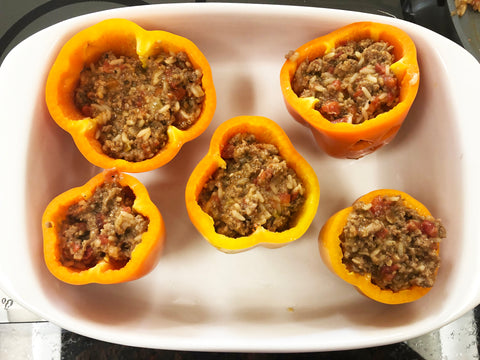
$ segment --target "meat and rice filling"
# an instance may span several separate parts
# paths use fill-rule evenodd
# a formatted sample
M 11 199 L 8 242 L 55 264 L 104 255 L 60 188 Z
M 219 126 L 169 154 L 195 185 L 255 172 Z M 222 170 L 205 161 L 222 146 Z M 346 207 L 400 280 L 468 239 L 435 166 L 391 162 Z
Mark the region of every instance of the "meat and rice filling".
M 383 197 L 379 196 L 370 203 L 356 202 L 340 237 L 343 254 L 343 262 L 350 271 L 362 274 L 371 274 L 371 282 L 383 289 L 389 289 L 395 292 L 415 286 L 426 287 L 433 287 L 439 262 L 438 248 L 440 240 L 446 237 L 446 232 L 440 220 L 429 217 L 420 216 L 416 211 L 405 206 L 401 197 Z
M 395 61 L 392 46 L 383 41 L 374 41 L 370 39 L 365 39 L 358 41 L 350 41 L 338 47 L 321 57 L 314 59 L 306 59 L 299 66 L 292 80 L 293 91 L 300 97 L 314 97 L 319 99 L 315 107 L 325 118 L 334 123 L 342 122 L 359 124 L 393 108 L 398 103 L 400 89 L 396 75 L 390 71 L 390 67 Z
M 460 17 L 464 15 L 467 9 L 467 7 L 471 7 L 472 11 L 480 12 L 480 0 L 455 0 L 455 5 L 456 9 L 453 14 L 454 16 L 456 13 Z
M 108 51 L 95 63 L 90 64 L 81 72 L 79 84 L 75 92 L 75 104 L 85 116 L 97 118 L 98 126 L 96 137 L 100 143 L 104 152 L 111 157 L 134 162 L 142 161 L 153 157 L 164 147 L 168 140 L 167 128 L 171 125 L 183 130 L 187 129 L 195 123 L 201 114 L 204 97 L 204 92 L 201 84 L 202 76 L 201 70 L 193 68 L 185 52 L 174 53 L 160 52 L 158 55 L 146 58 L 144 66 L 138 57 L 118 56 Z
M 141 240 L 142 235 L 148 228 L 149 220 L 131 208 L 136 197 L 129 186 L 122 186 L 116 181 L 109 181 L 98 187 L 91 198 L 79 202 L 69 207 L 66 218 L 62 224 L 60 232 L 61 250 L 61 261 L 63 265 L 82 270 L 95 266 L 98 262 L 104 259 L 118 268 L 122 267 L 128 262 L 135 247 Z
M 305 201 L 303 184 L 293 169 L 289 167 L 275 145 L 258 142 L 253 134 L 241 133 L 232 137 L 224 147 L 221 155 L 226 161 L 227 165 L 225 169 L 219 167 L 205 186 L 199 196 L 198 202 L 202 209 L 213 218 L 217 233 L 236 238 L 250 235 L 260 226 L 270 231 L 277 232 L 289 229 L 295 220 L 297 213 Z

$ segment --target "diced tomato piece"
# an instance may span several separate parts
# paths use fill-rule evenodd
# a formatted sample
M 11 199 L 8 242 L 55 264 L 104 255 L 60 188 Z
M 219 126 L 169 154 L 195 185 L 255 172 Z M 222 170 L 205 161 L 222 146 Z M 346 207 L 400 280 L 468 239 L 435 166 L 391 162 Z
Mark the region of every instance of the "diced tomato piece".
M 374 113 L 375 111 L 378 107 L 380 100 L 378 96 L 377 96 L 373 98 L 374 99 L 370 101 L 369 108 L 369 112 Z
M 413 232 L 417 231 L 420 227 L 420 222 L 415 220 L 409 220 L 407 223 L 406 227 L 407 231 L 412 232 Z
M 381 275 L 381 276 L 385 281 L 390 282 L 392 281 L 396 274 L 396 272 L 399 268 L 399 266 L 398 264 L 394 264 L 390 266 L 389 266 L 386 265 L 382 266 L 380 271 Z
M 235 149 L 234 145 L 230 144 L 227 143 L 221 150 L 221 157 L 224 159 L 232 159 L 234 155 L 234 149 Z
M 78 251 L 81 247 L 79 243 L 75 242 L 74 244 L 73 242 L 72 249 L 72 250 L 74 253 L 78 252 Z
M 99 235 L 99 238 L 102 245 L 107 245 L 108 243 L 108 237 L 105 235 Z
M 363 95 L 364 94 L 362 90 L 360 89 L 359 89 L 353 94 L 353 98 L 354 96 L 355 98 Z
M 289 204 L 291 200 L 291 195 L 287 193 L 282 193 L 284 194 L 280 194 L 279 196 L 281 204 Z
M 259 174 L 255 180 L 256 185 L 257 184 L 260 184 L 268 182 L 273 176 L 273 173 L 271 169 L 265 168 L 267 169 L 262 170 Z
M 438 234 L 438 229 L 432 221 L 426 220 L 422 221 L 422 222 L 420 227 L 422 232 L 423 233 L 430 237 L 436 237 Z
M 337 91 L 340 91 L 341 90 L 341 86 L 342 84 L 340 80 L 337 79 L 335 80 L 331 83 L 332 88 Z
M 384 65 L 377 63 L 375 65 L 375 69 L 377 73 L 382 74 L 384 74 L 386 69 Z
M 386 228 L 382 228 L 382 229 L 376 232 L 375 235 L 376 238 L 383 239 L 387 236 L 388 232 L 388 231 Z
M 375 216 L 379 216 L 385 213 L 387 208 L 388 208 L 389 203 L 382 198 L 381 196 L 377 196 L 372 200 L 370 209 L 369 209 L 371 213 Z
M 178 100 L 178 101 L 184 98 L 186 94 L 186 90 L 182 87 L 177 87 L 172 93 L 176 100 Z
M 175 76 L 171 76 L 172 72 L 171 69 L 170 71 L 166 71 L 166 78 L 170 87 L 174 88 L 172 89 L 177 89 L 181 81 L 177 78 Z M 168 75 L 169 74 L 171 75 Z
M 326 101 L 321 107 L 321 112 L 326 114 L 335 116 L 336 117 L 340 115 L 340 103 L 339 105 L 338 101 L 330 100 L 328 101 Z
M 84 222 L 80 222 L 76 223 L 76 225 L 77 227 L 79 232 L 81 232 L 85 233 L 89 231 L 88 228 L 87 224 Z
M 89 266 L 94 260 L 94 255 L 93 250 L 89 245 L 85 250 L 82 260 L 83 261 L 85 265 Z
M 388 92 L 387 94 L 386 103 L 389 104 L 393 104 L 395 102 L 396 98 L 396 97 L 393 92 Z
M 395 88 L 397 85 L 397 78 L 392 76 L 384 76 L 384 83 L 386 87 L 391 88 Z

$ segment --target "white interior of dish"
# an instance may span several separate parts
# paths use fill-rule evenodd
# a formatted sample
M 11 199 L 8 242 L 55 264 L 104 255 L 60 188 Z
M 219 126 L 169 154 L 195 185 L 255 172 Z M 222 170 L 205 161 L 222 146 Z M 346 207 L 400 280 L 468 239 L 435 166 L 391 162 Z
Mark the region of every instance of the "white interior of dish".
M 251 351 L 301 351 L 355 348 L 401 341 L 433 330 L 460 316 L 479 302 L 478 229 L 478 165 L 479 144 L 474 135 L 478 130 L 477 94 L 480 90 L 478 63 L 457 45 L 423 28 L 391 18 L 350 12 L 300 7 L 212 4 L 184 4 L 121 9 L 76 18 L 47 29 L 26 40 L 9 54 L 0 71 L 0 96 L 4 141 L 0 144 L 4 171 L 2 179 L 2 251 L 0 255 L 0 286 L 20 303 L 45 318 L 75 332 L 108 341 L 130 345 L 170 349 Z M 135 174 L 146 186 L 164 218 L 167 229 L 167 244 L 161 261 L 152 273 L 137 281 L 116 285 L 71 286 L 60 282 L 49 273 L 43 261 L 41 219 L 44 208 L 53 197 L 72 187 L 81 185 L 101 170 L 89 164 L 78 151 L 70 137 L 52 121 L 45 106 L 43 90 L 47 74 L 56 53 L 64 42 L 77 31 L 106 17 L 125 17 L 148 29 L 162 29 L 190 38 L 203 51 L 212 68 L 218 97 L 216 114 L 208 130 L 197 139 L 185 145 L 170 164 L 149 173 Z M 293 120 L 286 110 L 279 86 L 279 72 L 287 52 L 314 38 L 346 24 L 364 20 L 379 21 L 396 25 L 407 31 L 416 43 L 421 73 L 418 96 L 403 126 L 392 143 L 361 160 L 341 160 L 328 157 L 317 147 L 309 130 Z M 185 184 L 196 163 L 206 154 L 210 137 L 218 124 L 236 115 L 261 115 L 277 121 L 287 133 L 298 151 L 305 157 L 316 171 L 321 187 L 320 205 L 314 222 L 303 238 L 281 249 L 256 248 L 245 253 L 227 255 L 211 247 L 197 232 L 188 218 L 184 203 Z M 395 188 L 409 193 L 427 206 L 433 215 L 443 220 L 449 235 L 441 247 L 442 262 L 435 287 L 425 297 L 414 303 L 397 306 L 382 305 L 364 297 L 328 271 L 318 255 L 317 235 L 327 218 L 365 193 L 378 188 Z

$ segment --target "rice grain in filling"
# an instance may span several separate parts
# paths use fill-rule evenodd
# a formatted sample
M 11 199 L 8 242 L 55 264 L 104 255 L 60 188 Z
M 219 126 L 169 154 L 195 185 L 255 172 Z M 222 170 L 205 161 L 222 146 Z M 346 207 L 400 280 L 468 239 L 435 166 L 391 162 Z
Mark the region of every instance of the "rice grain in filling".
M 84 68 L 80 76 L 80 80 L 75 92 L 75 104 L 85 116 L 96 118 L 98 128 L 95 136 L 100 143 L 104 152 L 111 157 L 134 162 L 142 161 L 153 157 L 164 147 L 168 140 L 167 129 L 171 124 L 184 131 L 195 123 L 201 114 L 204 98 L 204 92 L 201 84 L 202 74 L 201 70 L 193 68 L 185 52 L 169 53 L 163 51 L 158 54 L 144 59 L 144 65 L 138 57 L 117 56 L 111 52 L 104 53 L 98 61 Z
M 374 41 L 370 39 L 365 39 L 358 41 L 349 41 L 316 59 L 305 59 L 299 66 L 292 80 L 292 89 L 300 97 L 313 97 L 319 99 L 315 107 L 326 119 L 334 123 L 341 122 L 359 124 L 393 108 L 398 103 L 399 89 L 397 77 L 390 71 L 390 67 L 395 61 L 392 46 L 383 41 Z M 294 56 L 293 53 L 286 56 Z
M 149 220 L 132 209 L 135 196 L 132 190 L 127 186 L 122 187 L 116 180 L 104 183 L 95 190 L 93 196 L 70 206 L 60 229 L 61 262 L 65 266 L 82 270 L 95 266 L 100 260 L 104 259 L 119 268 L 124 266 L 128 262 L 135 247 L 141 240 L 142 235 L 148 228 Z
M 343 262 L 348 270 L 361 274 L 371 274 L 371 282 L 383 289 L 389 289 L 395 292 L 415 286 L 426 287 L 433 287 L 439 262 L 438 248 L 440 240 L 446 237 L 445 229 L 439 220 L 432 217 L 423 217 L 414 210 L 405 206 L 401 197 L 383 197 L 379 196 L 370 203 L 356 202 L 340 237 L 343 254 Z
M 272 232 L 279 232 L 289 229 L 295 221 L 297 213 L 305 201 L 303 184 L 293 169 L 288 166 L 286 161 L 279 153 L 278 149 L 275 145 L 258 142 L 253 134 L 241 133 L 232 137 L 224 147 L 221 155 L 225 160 L 227 164 L 225 169 L 219 168 L 205 185 L 199 196 L 198 202 L 202 209 L 213 218 L 216 232 L 233 238 L 250 235 L 260 226 Z

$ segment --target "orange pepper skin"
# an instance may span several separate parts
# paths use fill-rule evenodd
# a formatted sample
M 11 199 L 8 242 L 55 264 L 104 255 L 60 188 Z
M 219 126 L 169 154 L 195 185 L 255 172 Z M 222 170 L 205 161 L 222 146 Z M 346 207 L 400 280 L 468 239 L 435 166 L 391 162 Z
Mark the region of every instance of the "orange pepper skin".
M 395 292 L 391 290 L 385 290 L 372 283 L 370 274 L 362 275 L 348 270 L 342 261 L 343 257 L 343 253 L 340 244 L 341 243 L 340 236 L 347 221 L 347 219 L 352 210 L 352 205 L 338 212 L 329 218 L 322 228 L 318 238 L 320 254 L 323 261 L 332 272 L 348 283 L 356 287 L 359 292 L 372 299 L 378 302 L 388 304 L 400 304 L 412 302 L 422 297 L 432 289 L 430 288 L 415 286 L 411 288 Z M 382 189 L 373 191 L 361 197 L 357 200 L 369 204 L 376 196 L 401 196 L 406 206 L 415 210 L 422 216 L 430 216 L 431 214 L 425 206 L 411 196 L 401 191 L 389 189 Z
M 115 168 L 121 171 L 134 173 L 149 171 L 164 165 L 174 158 L 179 151 L 183 144 L 196 138 L 208 127 L 214 114 L 216 106 L 216 95 L 211 71 L 208 61 L 194 43 L 183 37 L 163 31 L 147 31 L 130 21 L 123 19 L 110 19 L 103 21 L 81 31 L 72 37 L 61 49 L 48 75 L 46 86 L 46 103 L 51 116 L 58 125 L 70 134 L 79 150 L 89 162 L 101 168 L 108 169 Z M 188 56 L 194 68 L 201 70 L 203 74 L 202 81 L 202 86 L 205 96 L 202 112 L 198 120 L 189 128 L 183 131 L 171 125 L 168 130 L 168 143 L 152 158 L 137 162 L 132 162 L 121 159 L 111 158 L 103 152 L 100 144 L 95 138 L 97 127 L 97 119 L 85 117 L 75 105 L 73 93 L 78 83 L 81 71 L 87 65 L 95 61 L 106 51 L 112 51 L 118 55 L 133 56 L 137 53 L 141 59 L 153 55 L 160 49 L 176 52 L 184 51 Z
M 277 248 L 285 245 L 301 237 L 309 227 L 316 213 L 320 195 L 320 188 L 317 177 L 313 169 L 307 162 L 295 149 L 283 129 L 275 122 L 267 118 L 259 116 L 238 116 L 223 123 L 218 127 L 212 137 L 207 155 L 198 163 L 188 180 L 185 193 L 186 206 L 191 222 L 208 242 L 219 250 L 228 253 L 242 252 L 259 245 L 269 248 Z M 259 142 L 274 144 L 279 149 L 279 153 L 287 162 L 288 166 L 292 168 L 303 182 L 305 189 L 305 202 L 297 217 L 297 223 L 289 229 L 282 232 L 271 232 L 260 226 L 252 235 L 236 238 L 231 238 L 216 232 L 213 218 L 203 211 L 197 200 L 204 186 L 219 167 L 226 168 L 226 162 L 221 156 L 222 150 L 230 138 L 239 133 L 249 133 L 254 134 Z
M 153 204 L 145 187 L 135 177 L 112 170 L 108 170 L 98 174 L 82 186 L 71 189 L 59 195 L 49 203 L 42 217 L 42 224 L 45 262 L 50 272 L 61 281 L 75 285 L 81 285 L 90 283 L 111 284 L 135 280 L 149 273 L 156 265 L 163 250 L 165 239 L 165 228 L 163 219 L 157 207 Z M 132 209 L 149 219 L 148 230 L 142 234 L 141 242 L 137 244 L 127 264 L 121 268 L 116 268 L 103 259 L 93 267 L 85 270 L 74 269 L 63 265 L 61 259 L 60 239 L 58 232 L 65 217 L 69 207 L 83 199 L 87 199 L 91 197 L 97 187 L 115 176 L 120 185 L 130 187 L 135 195 L 135 199 Z
M 310 128 L 318 145 L 329 155 L 338 158 L 348 158 L 357 159 L 373 152 L 393 140 L 409 111 L 417 94 L 420 77 L 415 44 L 405 32 L 394 26 L 370 22 L 359 22 L 348 25 L 319 38 L 314 39 L 298 48 L 295 54 L 285 61 L 280 73 L 280 83 L 287 109 L 296 120 Z M 299 98 L 293 90 L 291 82 L 299 65 L 307 58 L 312 60 L 331 51 L 340 45 L 350 40 L 359 40 L 369 38 L 377 41 L 382 40 L 394 46 L 395 63 L 391 65 L 391 70 L 397 77 L 400 88 L 399 103 L 390 110 L 360 124 L 338 123 L 332 123 L 322 116 L 320 112 L 315 109 L 315 105 L 319 100 L 312 97 L 308 98 Z

